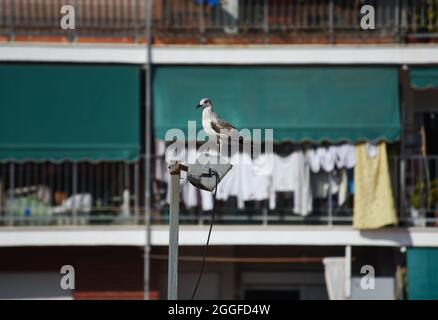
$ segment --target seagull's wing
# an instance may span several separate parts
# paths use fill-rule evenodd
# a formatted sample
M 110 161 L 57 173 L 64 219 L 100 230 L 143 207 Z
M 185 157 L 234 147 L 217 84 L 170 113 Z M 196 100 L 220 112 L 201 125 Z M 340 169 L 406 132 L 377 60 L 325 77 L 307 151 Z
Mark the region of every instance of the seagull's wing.
M 215 118 L 211 120 L 210 124 L 214 131 L 219 134 L 221 133 L 221 130 L 228 132 L 233 131 L 231 130 L 236 130 L 236 128 L 224 120 L 223 120 L 219 118 Z

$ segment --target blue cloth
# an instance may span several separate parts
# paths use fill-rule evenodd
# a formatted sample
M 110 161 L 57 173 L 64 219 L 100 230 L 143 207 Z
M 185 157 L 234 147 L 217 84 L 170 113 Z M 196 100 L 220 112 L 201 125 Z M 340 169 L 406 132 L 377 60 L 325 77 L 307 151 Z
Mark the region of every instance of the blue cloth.
M 219 4 L 219 0 L 194 0 L 195 4 L 199 5 L 203 3 L 205 4 L 214 7 L 212 6 L 217 6 Z
M 353 194 L 354 194 L 354 173 L 353 169 L 349 169 L 347 172 L 348 178 L 348 193 Z

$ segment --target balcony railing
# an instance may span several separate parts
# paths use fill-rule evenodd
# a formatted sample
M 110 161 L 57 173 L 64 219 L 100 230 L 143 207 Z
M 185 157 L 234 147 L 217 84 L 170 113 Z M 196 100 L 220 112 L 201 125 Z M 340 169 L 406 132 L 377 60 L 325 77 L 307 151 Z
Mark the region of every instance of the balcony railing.
M 399 181 L 396 182 L 400 188 L 396 191 L 396 196 L 398 200 L 398 206 L 401 213 L 401 219 L 408 224 L 418 226 L 438 226 L 438 156 L 411 156 L 403 158 L 393 158 L 399 163 L 398 174 L 394 172 L 393 177 Z
M 37 163 L 29 162 L 19 163 L 9 162 L 0 164 L 0 226 L 70 225 L 123 224 L 143 224 L 144 207 L 143 209 L 144 179 L 143 164 L 139 162 L 65 162 L 57 163 L 49 162 Z M 389 163 L 393 186 L 393 192 L 401 226 L 438 226 L 438 156 L 412 156 L 407 158 L 391 157 Z M 240 210 L 232 199 L 227 202 L 218 201 L 215 219 L 218 224 L 255 224 L 352 225 L 354 195 L 350 194 L 342 206 L 338 206 L 328 191 L 329 196 L 321 201 L 314 201 L 312 213 L 305 217 L 293 214 L 290 195 L 277 196 L 277 207 L 273 210 L 269 209 L 268 201 L 245 203 L 245 209 Z M 165 200 L 166 185 L 153 178 L 153 203 L 152 222 L 158 224 L 168 223 L 168 206 Z M 181 202 L 181 224 L 201 224 L 208 223 L 212 212 L 204 212 L 199 207 L 188 209 Z
M 387 42 L 432 41 L 438 34 L 438 0 L 432 0 L 209 0 L 153 0 L 153 38 L 155 43 L 328 43 Z M 39 38 L 49 38 L 61 41 L 103 41 L 103 38 L 111 38 L 111 41 L 134 42 L 143 41 L 145 23 L 144 0 L 73 0 L 68 2 L 75 7 L 75 30 L 65 30 L 61 29 L 61 7 L 67 3 L 63 0 L 1 0 L 0 5 L 0 35 L 6 40 L 21 40 Z M 361 30 L 360 23 L 363 16 L 360 9 L 365 5 L 371 5 L 375 10 L 375 30 Z
M 140 218 L 140 167 L 138 162 L 131 163 L 119 162 L 64 162 L 58 163 L 48 162 L 38 163 L 32 162 L 16 163 L 11 162 L 0 164 L 0 225 L 24 225 L 79 224 L 137 223 Z

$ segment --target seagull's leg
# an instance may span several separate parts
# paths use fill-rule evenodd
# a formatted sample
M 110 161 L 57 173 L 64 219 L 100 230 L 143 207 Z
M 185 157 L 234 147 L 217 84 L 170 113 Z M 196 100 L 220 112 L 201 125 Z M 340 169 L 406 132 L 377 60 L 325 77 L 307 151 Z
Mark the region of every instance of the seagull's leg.
M 218 134 L 217 139 L 218 153 L 219 156 L 221 156 L 221 151 L 220 138 Z

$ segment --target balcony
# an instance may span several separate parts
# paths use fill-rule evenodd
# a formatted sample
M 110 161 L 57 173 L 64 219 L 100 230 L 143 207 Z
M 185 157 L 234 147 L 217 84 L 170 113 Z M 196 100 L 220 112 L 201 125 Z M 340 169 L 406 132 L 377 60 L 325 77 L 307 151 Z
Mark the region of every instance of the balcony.
M 225 1 L 177 0 L 154 0 L 152 12 L 153 40 L 154 44 L 279 44 L 312 43 L 324 44 L 339 43 L 402 43 L 435 42 L 438 34 L 438 2 L 431 0 L 313 0 L 309 1 L 297 0 L 247 0 Z M 75 0 L 75 30 L 63 30 L 60 26 L 60 9 L 65 3 L 60 0 L 3 0 L 0 5 L 0 40 L 7 41 L 103 42 L 132 43 L 144 42 L 145 17 L 144 0 L 123 0 L 115 1 Z M 362 16 L 360 10 L 363 5 L 372 5 L 375 9 L 375 30 L 361 30 L 360 23 Z
M 144 223 L 143 174 L 143 162 L 47 162 L 39 163 L 29 162 L 19 163 L 9 162 L 0 165 L 0 226 L 42 226 L 55 225 L 59 226 L 110 225 L 138 225 Z M 395 202 L 398 210 L 399 226 L 406 227 L 438 227 L 438 156 L 412 156 L 407 158 L 392 157 L 389 161 Z M 277 204 L 276 209 L 270 210 L 267 201 L 245 203 L 245 209 L 238 209 L 236 203 L 218 201 L 215 219 L 217 224 L 228 225 L 291 225 L 350 226 L 352 222 L 354 196 L 350 195 L 343 206 L 337 206 L 331 195 L 323 201 L 314 202 L 313 212 L 305 217 L 293 214 L 289 198 L 283 197 Z M 165 226 L 168 222 L 168 206 L 166 199 L 167 186 L 153 178 L 153 201 L 152 224 Z M 202 225 L 210 223 L 211 212 L 197 208 L 188 209 L 181 203 L 181 223 L 187 225 Z

